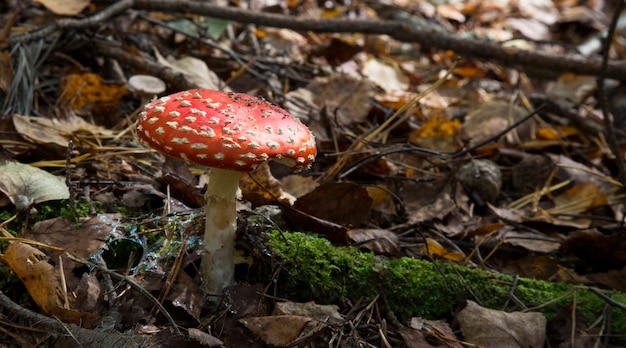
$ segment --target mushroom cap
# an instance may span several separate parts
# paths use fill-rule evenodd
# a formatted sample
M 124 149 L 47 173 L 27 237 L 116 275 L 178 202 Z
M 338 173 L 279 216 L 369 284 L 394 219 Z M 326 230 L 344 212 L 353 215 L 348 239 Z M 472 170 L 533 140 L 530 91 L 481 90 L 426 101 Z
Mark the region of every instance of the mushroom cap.
M 283 109 L 263 99 L 244 94 L 204 89 L 194 89 L 159 98 L 147 104 L 139 115 L 137 127 L 138 135 L 151 147 L 165 154 L 201 165 L 239 171 L 252 171 L 263 162 L 271 159 L 276 160 L 296 170 L 307 169 L 314 160 L 317 152 L 314 137 L 308 128 L 296 118 Z

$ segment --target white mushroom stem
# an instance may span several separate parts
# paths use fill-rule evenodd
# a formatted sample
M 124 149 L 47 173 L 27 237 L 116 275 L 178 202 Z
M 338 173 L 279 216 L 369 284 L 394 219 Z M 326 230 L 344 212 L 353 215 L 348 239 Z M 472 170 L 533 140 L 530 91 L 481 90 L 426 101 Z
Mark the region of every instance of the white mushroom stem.
M 205 195 L 205 211 L 206 223 L 201 264 L 203 279 L 202 287 L 206 293 L 220 295 L 223 288 L 232 284 L 234 276 L 235 264 L 236 210 L 236 202 L 240 172 L 212 167 L 210 174 L 210 178 Z

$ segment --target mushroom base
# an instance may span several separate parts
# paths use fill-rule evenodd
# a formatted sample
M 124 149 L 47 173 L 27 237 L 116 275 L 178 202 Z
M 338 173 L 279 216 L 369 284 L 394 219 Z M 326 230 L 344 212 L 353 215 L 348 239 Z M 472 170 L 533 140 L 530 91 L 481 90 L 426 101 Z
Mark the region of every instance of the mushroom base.
M 202 289 L 209 294 L 221 295 L 223 288 L 232 284 L 234 276 L 235 262 L 236 214 L 236 202 L 240 173 L 235 171 L 212 168 L 209 182 L 205 196 L 205 214 L 206 220 L 201 267 L 203 278 Z

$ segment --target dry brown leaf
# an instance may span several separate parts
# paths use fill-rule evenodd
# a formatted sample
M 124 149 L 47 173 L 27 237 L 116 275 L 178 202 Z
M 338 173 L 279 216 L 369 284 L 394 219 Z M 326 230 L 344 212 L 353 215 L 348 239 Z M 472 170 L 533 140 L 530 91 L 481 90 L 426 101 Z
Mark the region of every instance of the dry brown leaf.
M 13 115 L 13 123 L 17 131 L 22 135 L 40 144 L 54 143 L 64 148 L 66 148 L 70 139 L 78 133 L 84 132 L 90 134 L 109 137 L 115 135 L 112 130 L 99 126 L 94 125 L 75 115 L 71 114 L 63 119 L 50 119 L 38 117 L 19 115 Z
M 470 145 L 475 145 L 493 137 L 501 132 L 508 127 L 528 114 L 526 110 L 522 108 L 508 103 L 504 101 L 493 101 L 484 104 L 467 115 L 464 123 L 461 129 L 461 138 L 469 142 Z M 534 120 L 530 119 L 520 125 L 503 136 L 507 144 L 518 144 L 532 139 L 536 125 Z M 499 139 L 493 140 L 498 141 Z
M 41 221 L 36 223 L 31 231 L 25 234 L 26 237 L 45 244 L 63 248 L 63 252 L 51 249 L 45 252 L 51 259 L 56 261 L 60 256 L 64 258 L 63 263 L 63 271 L 65 275 L 68 288 L 73 289 L 79 285 L 82 279 L 75 276 L 74 268 L 79 266 L 75 261 L 65 258 L 63 253 L 68 252 L 83 259 L 87 259 L 100 251 L 104 246 L 120 216 L 119 214 L 100 214 L 93 217 L 86 218 L 82 218 L 79 225 L 65 218 L 61 217 Z
M 409 79 L 398 69 L 384 63 L 373 57 L 368 57 L 368 59 L 363 63 L 362 74 L 368 78 L 368 79 L 387 92 L 400 91 L 407 91 L 409 84 Z
M 319 182 L 315 178 L 311 177 L 307 177 L 300 175 L 295 174 L 293 175 L 289 175 L 282 178 L 280 180 L 283 190 L 288 193 L 293 197 L 298 198 L 310 192 L 319 186 Z
M 197 58 L 189 56 L 177 59 L 171 57 L 165 58 L 156 50 L 155 53 L 158 63 L 170 68 L 177 72 L 184 74 L 192 83 L 201 88 L 211 89 L 215 90 L 232 91 L 229 87 L 225 85 L 223 81 L 209 68 L 205 62 Z
M 442 258 L 450 261 L 457 262 L 462 262 L 465 258 L 464 254 L 456 250 L 448 251 L 445 247 L 435 240 L 431 238 L 426 238 L 426 242 L 422 249 L 423 253 L 433 258 Z
M 174 306 L 182 308 L 195 319 L 199 321 L 201 320 L 201 312 L 204 306 L 206 299 L 205 294 L 186 272 L 180 272 L 174 283 L 171 291 L 168 296 L 168 298 Z
M 57 15 L 72 16 L 76 15 L 83 11 L 90 4 L 90 0 L 36 0 L 36 2 L 42 5 L 52 12 Z
M 301 197 L 294 203 L 294 208 L 301 211 L 316 217 L 322 219 L 346 226 L 358 227 L 368 221 L 371 209 L 372 201 L 366 189 L 362 186 L 354 183 L 343 182 L 341 183 L 328 183 L 320 185 L 312 191 Z
M 353 229 L 348 231 L 348 236 L 355 246 L 368 249 L 378 254 L 397 255 L 400 250 L 398 244 L 399 240 L 396 234 L 388 230 L 382 229 Z
M 549 253 L 558 250 L 560 247 L 565 237 L 559 234 L 539 234 L 527 231 L 508 231 L 505 235 L 505 242 L 510 245 L 519 246 L 531 251 L 543 253 Z
M 313 319 L 326 322 L 332 322 L 336 323 L 344 320 L 344 316 L 338 312 L 339 307 L 335 305 L 322 305 L 314 303 L 313 301 L 304 303 L 286 301 L 288 302 L 276 302 L 272 315 L 276 316 L 281 315 L 295 315 L 313 318 Z
M 531 313 L 513 312 L 509 313 L 497 310 L 482 307 L 472 301 L 467 301 L 465 308 L 458 313 L 456 317 L 464 337 L 464 340 L 470 343 L 487 347 L 513 348 L 524 347 L 543 347 L 546 337 L 546 318 L 540 313 Z
M 288 204 L 293 204 L 297 199 L 282 189 L 281 182 L 274 177 L 271 173 L 269 163 L 265 162 L 258 167 L 254 172 L 248 173 L 248 175 L 242 175 L 239 181 L 240 188 L 244 199 L 251 202 L 254 207 L 281 202 Z
M 25 243 L 11 243 L 5 252 L 4 259 L 18 276 L 37 305 L 47 314 L 55 316 L 65 322 L 78 323 L 94 319 L 97 313 L 87 312 L 82 312 L 71 309 L 76 302 L 76 297 L 71 295 L 68 297 L 69 303 L 65 303 L 60 296 L 61 292 L 60 282 L 57 271 L 54 266 L 48 262 L 49 258 L 41 251 Z
M 25 243 L 11 243 L 4 253 L 4 259 L 23 282 L 32 298 L 45 313 L 51 313 L 52 309 L 58 306 L 56 293 L 58 284 L 58 279 L 55 273 L 54 267 L 48 262 L 49 258 L 45 253 Z
M 253 334 L 257 336 L 266 344 L 272 346 L 286 346 L 298 339 L 309 325 L 316 325 L 312 318 L 298 315 L 280 315 L 274 316 L 255 317 L 240 319 L 239 322 L 249 329 Z
M 313 79 L 307 88 L 313 95 L 315 104 L 321 107 L 325 107 L 328 114 L 332 119 L 334 124 L 344 127 L 363 122 L 370 109 L 369 99 L 371 98 L 374 88 L 372 84 L 366 80 L 362 79 L 356 79 L 346 74 L 337 73 L 327 77 L 318 77 Z

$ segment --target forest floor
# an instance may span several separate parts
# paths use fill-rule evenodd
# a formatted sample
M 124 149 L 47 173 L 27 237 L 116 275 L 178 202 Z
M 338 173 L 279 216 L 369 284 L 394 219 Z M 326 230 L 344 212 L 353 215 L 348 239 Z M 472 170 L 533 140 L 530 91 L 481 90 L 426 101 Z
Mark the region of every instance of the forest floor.
M 195 347 L 614 347 L 626 345 L 626 242 L 624 201 L 626 133 L 626 78 L 623 2 L 553 0 L 501 1 L 252 0 L 248 1 L 98 0 L 10 0 L 0 3 L 0 287 L 0 347 L 176 346 Z M 296 173 L 280 163 L 267 162 L 240 177 L 241 196 L 237 203 L 237 248 L 243 257 L 235 270 L 235 281 L 221 293 L 204 292 L 201 262 L 204 227 L 204 196 L 212 170 L 152 151 L 140 138 L 136 123 L 146 103 L 173 93 L 198 88 L 250 94 L 280 106 L 304 123 L 316 138 L 317 158 L 310 168 Z

